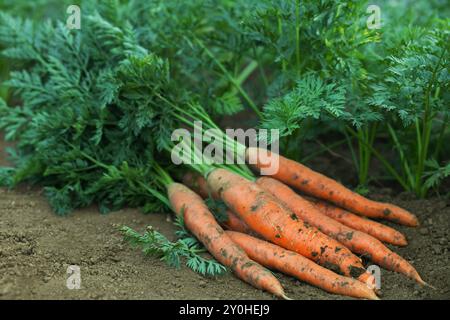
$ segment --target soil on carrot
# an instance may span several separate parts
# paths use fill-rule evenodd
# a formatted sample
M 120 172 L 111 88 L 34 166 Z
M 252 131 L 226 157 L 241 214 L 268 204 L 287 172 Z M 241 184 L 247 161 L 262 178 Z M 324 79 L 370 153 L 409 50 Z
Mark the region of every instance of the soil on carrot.
M 170 237 L 176 231 L 166 214 L 151 214 L 145 215 L 134 209 L 126 209 L 102 216 L 95 207 L 79 210 L 65 217 L 55 216 L 39 189 L 23 186 L 17 190 L 11 191 L 0 188 L 0 299 L 274 299 L 271 295 L 253 288 L 229 274 L 214 278 L 202 277 L 184 266 L 179 269 L 168 268 L 164 262 L 151 258 L 147 258 L 124 242 L 117 229 L 117 225 L 126 225 L 142 231 L 149 225 Z M 400 275 L 385 270 L 381 271 L 382 288 L 382 299 L 450 299 L 450 203 L 442 199 L 417 200 L 406 194 L 394 195 L 391 189 L 384 188 L 371 192 L 370 196 L 377 200 L 391 201 L 408 209 L 418 215 L 422 224 L 419 228 L 407 228 L 388 223 L 406 234 L 410 244 L 404 248 L 392 248 L 413 264 L 425 280 L 437 289 L 422 287 Z M 289 277 L 276 273 L 284 287 L 288 296 L 295 299 L 348 299 L 340 296 L 333 295 Z M 66 286 L 69 275 L 66 268 L 71 265 L 80 266 L 81 289 L 70 289 Z M 6 165 L 5 155 L 0 147 L 0 165 Z

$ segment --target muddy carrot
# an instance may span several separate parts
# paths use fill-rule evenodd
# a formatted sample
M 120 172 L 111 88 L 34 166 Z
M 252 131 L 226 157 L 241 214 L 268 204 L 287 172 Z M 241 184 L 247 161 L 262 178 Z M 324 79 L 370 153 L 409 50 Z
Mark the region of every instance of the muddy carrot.
M 362 281 L 373 281 L 373 277 L 366 272 L 359 258 L 350 252 L 345 246 L 323 234 L 318 229 L 303 221 L 255 183 L 224 169 L 216 169 L 209 174 L 207 178 L 208 186 L 212 192 L 216 192 L 230 209 L 242 218 L 250 228 L 267 240 L 307 257 L 329 268 L 340 270 L 344 275 L 349 275 Z
M 372 220 L 359 216 L 321 200 L 310 198 L 307 199 L 314 204 L 322 213 L 335 220 L 353 229 L 361 231 L 370 235 L 384 242 L 399 246 L 405 246 L 408 244 L 405 236 L 400 232 L 394 229 Z
M 268 166 L 266 162 L 262 157 L 263 154 L 268 154 L 267 158 L 270 163 L 278 162 L 278 171 L 271 176 L 307 194 L 317 198 L 326 200 L 360 215 L 375 218 L 386 219 L 401 224 L 409 226 L 418 226 L 419 222 L 416 216 L 406 210 L 392 204 L 373 201 L 362 196 L 352 191 L 336 181 L 310 169 L 299 163 L 274 153 L 264 150 L 262 152 L 257 148 L 248 148 L 246 156 L 248 162 L 253 166 L 260 169 Z
M 325 234 L 335 239 L 347 247 L 353 252 L 363 255 L 377 264 L 389 270 L 398 272 L 411 278 L 421 284 L 425 284 L 414 267 L 401 257 L 389 249 L 378 240 L 367 234 L 350 228 L 323 214 L 311 203 L 299 195 L 286 185 L 279 181 L 268 177 L 262 177 L 257 180 L 257 184 L 261 186 L 267 192 L 269 192 L 301 219 L 315 227 Z
M 295 252 L 287 250 L 281 247 L 245 234 L 226 230 L 226 234 L 238 245 L 244 250 L 251 259 L 270 269 L 274 269 L 295 277 L 300 280 L 323 289 L 328 292 L 352 297 L 378 300 L 376 294 L 366 284 L 348 277 L 341 276 L 319 265 Z
M 216 200 L 220 200 L 220 197 L 216 194 L 212 194 L 207 185 L 206 179 L 202 176 L 194 172 L 187 172 L 183 177 L 183 184 L 185 185 L 201 196 L 204 199 L 211 197 Z M 254 236 L 257 236 L 246 223 L 230 210 L 226 210 L 225 214 L 227 218 L 223 221 L 219 222 L 222 226 L 229 230 L 250 234 Z
M 183 215 L 186 227 L 202 242 L 210 253 L 220 262 L 231 269 L 239 278 L 252 285 L 260 289 L 265 290 L 279 297 L 287 298 L 281 285 L 277 279 L 266 269 L 249 258 L 243 250 L 238 246 L 225 234 L 224 230 L 220 227 L 200 196 L 182 184 L 172 183 L 167 187 L 169 199 L 173 210 L 177 215 Z

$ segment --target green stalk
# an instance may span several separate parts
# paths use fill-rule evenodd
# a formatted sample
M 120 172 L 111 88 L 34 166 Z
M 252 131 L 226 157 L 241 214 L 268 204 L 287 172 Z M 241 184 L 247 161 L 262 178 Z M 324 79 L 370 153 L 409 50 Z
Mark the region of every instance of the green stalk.
M 359 183 L 362 185 L 366 183 L 364 175 L 367 169 L 365 166 L 365 162 L 364 157 L 365 159 L 365 152 L 363 151 L 367 150 L 366 144 L 362 143 L 366 141 L 365 138 L 365 134 L 364 129 L 359 128 L 357 130 L 359 146 L 358 150 L 359 152 L 359 171 L 358 169 Z
M 448 126 L 448 116 L 446 115 L 445 119 L 444 119 L 438 136 L 437 141 L 436 147 L 434 153 L 434 158 L 437 159 L 439 158 L 440 151 L 442 147 L 443 142 L 446 130 Z
M 281 18 L 279 13 L 277 13 L 277 23 L 279 37 L 281 38 L 283 34 L 283 27 Z M 282 71 L 285 72 L 286 72 L 287 68 L 285 59 L 283 57 L 281 60 L 282 67 Z
M 405 190 L 408 190 L 408 185 L 404 180 L 398 173 L 389 163 L 374 147 L 366 144 L 367 148 L 371 150 L 372 154 L 375 155 L 388 171 L 398 182 Z M 356 132 L 351 128 L 347 127 L 348 131 L 356 138 L 358 138 L 358 136 Z
M 269 85 L 266 74 L 258 52 L 256 48 L 254 46 L 253 49 L 253 53 L 258 64 L 258 67 L 263 83 L 266 90 Z
M 254 102 L 243 88 L 239 83 L 236 78 L 233 77 L 226 68 L 215 56 L 203 43 L 200 39 L 196 38 L 194 39 L 197 43 L 206 53 L 211 59 L 219 68 L 222 72 L 235 87 L 239 92 L 244 99 L 258 116 L 260 118 L 262 118 L 262 114 Z
M 253 60 L 248 64 L 236 79 L 236 82 L 240 85 L 242 85 L 254 71 L 258 66 L 259 65 L 258 62 Z
M 347 144 L 349 148 L 352 158 L 353 162 L 357 172 L 359 173 L 359 167 L 360 165 L 353 146 L 352 142 L 352 138 L 348 136 L 347 129 L 348 130 L 350 131 L 351 128 L 347 126 L 346 128 L 347 130 L 343 130 L 344 134 L 346 138 Z
M 360 155 L 359 162 L 360 162 L 359 169 L 359 181 L 360 185 L 365 185 L 368 183 L 368 179 L 371 159 L 371 149 L 366 146 L 373 146 L 376 134 L 376 124 L 372 124 L 367 126 L 363 129 L 358 130 L 360 140 L 358 140 L 359 144 L 359 151 Z
M 300 73 L 300 0 L 296 0 L 296 24 L 295 28 L 296 36 L 296 60 L 297 72 Z
M 424 116 L 422 122 L 422 130 L 420 133 L 420 127 L 418 119 L 416 119 L 416 128 L 418 144 L 418 158 L 418 162 L 416 170 L 415 189 L 416 194 L 422 198 L 426 196 L 427 190 L 424 186 L 423 178 L 425 169 L 425 162 L 427 159 L 432 127 L 432 123 L 434 116 L 432 112 L 431 105 L 431 91 L 436 78 L 437 72 L 446 51 L 446 49 L 444 49 L 441 54 L 439 59 L 433 71 L 433 73 L 425 93 L 424 110 Z

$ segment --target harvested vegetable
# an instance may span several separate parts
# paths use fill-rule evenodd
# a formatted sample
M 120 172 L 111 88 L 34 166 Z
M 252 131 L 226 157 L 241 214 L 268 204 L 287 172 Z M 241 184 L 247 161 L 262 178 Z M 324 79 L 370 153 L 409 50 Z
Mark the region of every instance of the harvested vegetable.
M 289 210 L 256 184 L 236 174 L 224 169 L 216 169 L 207 175 L 207 181 L 211 191 L 219 194 L 228 207 L 242 218 L 250 228 L 266 239 L 287 249 L 294 251 L 319 263 L 329 268 L 340 270 L 342 273 L 365 281 L 368 276 L 360 259 L 351 253 L 345 246 L 323 234 L 318 229 L 303 221 L 294 213 Z
M 366 285 L 357 280 L 339 275 L 329 270 L 318 265 L 310 260 L 295 252 L 287 250 L 281 247 L 239 232 L 230 231 L 226 231 L 227 235 L 246 252 L 249 257 L 259 263 L 269 268 L 274 269 L 295 277 L 300 280 L 321 288 L 328 292 L 338 294 L 359 298 L 378 300 L 377 295 Z
M 200 175 L 194 172 L 188 171 L 183 177 L 183 184 L 185 185 L 201 196 L 204 199 L 209 199 L 210 196 L 214 201 L 220 201 L 220 197 L 216 194 L 212 194 L 209 189 L 207 185 L 206 179 Z M 224 217 L 221 219 L 219 219 L 219 223 L 227 229 L 257 236 L 248 226 L 243 220 L 238 217 L 235 213 L 228 209 L 226 209 L 224 213 Z
M 401 273 L 413 279 L 421 284 L 425 284 L 415 269 L 404 259 L 384 246 L 380 241 L 365 233 L 350 228 L 323 214 L 311 203 L 297 194 L 290 188 L 282 183 L 274 179 L 266 177 L 262 177 L 257 180 L 257 184 L 261 186 L 267 193 L 268 191 L 301 219 L 315 227 L 325 234 L 339 241 L 353 252 L 360 254 L 366 257 L 384 268 Z
M 241 248 L 234 244 L 218 224 L 212 214 L 199 196 L 184 185 L 176 183 L 172 183 L 166 187 L 172 208 L 177 215 L 183 216 L 186 226 L 205 246 L 208 250 L 215 258 L 233 271 L 239 278 L 256 287 L 269 292 L 281 298 L 287 299 L 283 289 L 278 280 L 267 270 L 248 258 Z
M 377 222 L 354 214 L 327 202 L 312 198 L 307 199 L 314 204 L 322 213 L 335 220 L 353 229 L 361 231 L 366 233 L 384 242 L 399 246 L 406 246 L 408 243 L 406 237 L 399 231 Z
M 418 218 L 406 210 L 392 204 L 377 202 L 366 198 L 352 191 L 336 181 L 310 169 L 303 165 L 297 162 L 276 154 L 264 150 L 263 153 L 268 153 L 269 162 L 278 162 L 280 168 L 272 177 L 285 183 L 309 195 L 325 200 L 329 201 L 341 207 L 361 215 L 373 218 L 386 219 L 401 224 L 415 227 L 419 225 Z M 249 148 L 246 154 L 251 164 L 260 169 L 267 166 L 260 157 L 261 152 L 256 148 Z

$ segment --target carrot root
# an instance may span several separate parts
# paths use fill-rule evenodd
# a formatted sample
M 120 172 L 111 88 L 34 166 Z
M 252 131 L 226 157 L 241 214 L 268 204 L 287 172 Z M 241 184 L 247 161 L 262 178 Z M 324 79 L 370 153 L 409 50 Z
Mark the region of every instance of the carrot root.
M 273 164 L 268 166 L 263 158 L 268 158 L 270 162 L 278 162 L 278 171 L 271 176 L 309 195 L 326 200 L 360 215 L 375 218 L 386 219 L 391 221 L 409 226 L 418 226 L 419 222 L 416 216 L 406 210 L 392 204 L 377 202 L 366 198 L 352 191 L 336 181 L 310 169 L 302 164 L 266 150 L 261 151 L 257 148 L 248 148 L 246 155 L 247 161 L 258 169 L 263 169 L 267 167 L 273 167 Z
M 304 222 L 255 183 L 224 169 L 216 169 L 209 174 L 207 181 L 211 191 L 218 194 L 229 208 L 243 219 L 249 227 L 264 238 L 285 248 L 296 252 L 330 268 L 339 268 L 343 274 L 357 278 L 366 272 L 360 259 L 344 246 L 322 233 L 316 228 Z
M 248 283 L 260 289 L 265 290 L 279 297 L 285 296 L 284 290 L 279 282 L 269 271 L 250 259 L 245 252 L 230 239 L 216 221 L 214 217 L 200 196 L 182 184 L 176 183 L 172 183 L 167 188 L 169 199 L 173 210 L 178 216 L 182 215 L 187 229 L 190 230 L 215 258 L 234 272 L 236 276 Z
M 365 284 L 357 280 L 339 275 L 292 251 L 287 250 L 279 246 L 250 236 L 242 233 L 227 231 L 228 236 L 247 253 L 252 259 L 269 268 L 274 269 L 295 277 L 300 280 L 320 288 L 331 293 L 344 295 L 353 297 L 377 300 L 378 298 L 374 292 Z
M 290 188 L 278 180 L 266 177 L 262 177 L 257 180 L 257 184 L 261 186 L 265 191 L 270 193 L 301 219 L 317 228 L 325 234 L 339 241 L 353 252 L 363 255 L 369 256 L 372 261 L 389 270 L 401 273 L 419 282 L 421 281 L 420 276 L 411 264 L 397 254 L 393 252 L 377 239 L 365 233 L 352 229 L 329 217 L 321 212 L 311 203 L 296 193 Z

